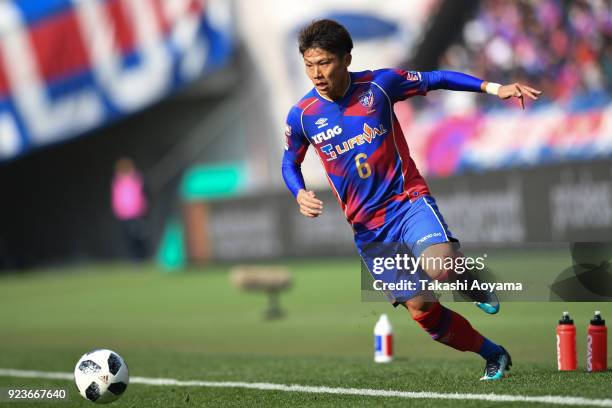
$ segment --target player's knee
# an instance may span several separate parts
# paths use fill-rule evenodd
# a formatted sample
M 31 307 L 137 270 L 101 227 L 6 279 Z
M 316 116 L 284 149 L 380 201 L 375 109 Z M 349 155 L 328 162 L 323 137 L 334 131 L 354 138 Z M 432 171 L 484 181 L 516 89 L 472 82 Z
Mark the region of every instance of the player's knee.
M 428 254 L 425 250 L 423 268 L 429 277 L 435 280 L 450 280 L 454 277 L 456 261 L 462 254 L 449 245 L 436 248 Z
M 441 264 L 439 265 L 424 268 L 427 275 L 431 278 L 435 280 L 443 280 L 441 281 L 450 280 L 454 275 L 454 268 L 451 262 L 441 262 Z

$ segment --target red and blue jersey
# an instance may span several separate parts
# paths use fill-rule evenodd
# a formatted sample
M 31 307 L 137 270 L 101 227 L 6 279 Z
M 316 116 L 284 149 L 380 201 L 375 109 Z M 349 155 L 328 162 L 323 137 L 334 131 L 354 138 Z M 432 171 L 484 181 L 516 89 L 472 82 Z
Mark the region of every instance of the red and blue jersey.
M 350 84 L 343 97 L 333 102 L 321 96 L 314 88 L 292 107 L 287 117 L 285 149 L 283 160 L 283 175 L 288 186 L 295 196 L 304 183 L 299 167 L 309 146 L 313 147 L 323 166 L 330 184 L 348 220 L 356 230 L 369 230 L 383 225 L 402 204 L 429 194 L 428 186 L 412 160 L 406 140 L 393 110 L 394 103 L 416 95 L 425 95 L 428 90 L 441 88 L 480 91 L 481 80 L 462 74 L 442 71 L 424 72 L 405 71 L 396 69 L 376 70 L 350 73 Z
M 301 163 L 308 148 L 311 144 L 323 165 L 329 181 L 350 224 L 358 223 L 369 229 L 384 224 L 387 205 L 391 202 L 400 202 L 416 198 L 423 194 L 428 194 L 427 184 L 418 171 L 410 155 L 408 146 L 393 110 L 394 103 L 414 95 L 427 93 L 427 89 L 420 73 L 386 69 L 382 70 L 351 73 L 351 83 L 343 98 L 333 102 L 321 97 L 314 88 L 290 110 L 287 121 L 285 155 L 296 163 Z

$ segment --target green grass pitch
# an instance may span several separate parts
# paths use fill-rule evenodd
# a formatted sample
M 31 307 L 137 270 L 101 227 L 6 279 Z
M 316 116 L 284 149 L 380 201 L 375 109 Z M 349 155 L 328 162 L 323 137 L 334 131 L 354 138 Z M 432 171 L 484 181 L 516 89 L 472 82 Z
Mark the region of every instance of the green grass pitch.
M 612 373 L 584 373 L 586 324 L 595 309 L 601 310 L 604 318 L 612 319 L 612 305 L 583 303 L 504 303 L 499 315 L 489 317 L 467 303 L 449 304 L 485 335 L 505 346 L 513 355 L 514 365 L 510 376 L 501 382 L 485 383 L 478 381 L 484 363 L 474 353 L 460 353 L 432 341 L 410 318 L 403 308 L 394 309 L 384 302 L 361 302 L 358 259 L 339 260 L 291 261 L 286 263 L 294 277 L 294 287 L 280 298 L 287 317 L 277 321 L 265 321 L 261 318 L 267 302 L 263 295 L 242 293 L 231 286 L 227 273 L 229 266 L 218 265 L 174 274 L 163 274 L 152 265 L 140 266 L 122 264 L 87 266 L 0 275 L 0 368 L 47 371 L 71 372 L 81 354 L 95 348 L 111 348 L 127 360 L 131 376 L 172 378 L 184 380 L 259 382 L 335 387 L 447 393 L 502 394 L 530 396 L 549 395 L 612 399 Z M 522 403 L 337 395 L 225 388 L 157 386 L 131 384 L 123 397 L 111 406 L 120 407 L 273 406 L 319 406 L 324 405 L 383 406 L 526 406 Z M 569 310 L 577 325 L 580 371 L 571 373 L 556 372 L 555 327 L 562 310 Z M 71 400 L 60 403 L 28 402 L 14 403 L 16 407 L 91 406 L 78 395 L 71 381 L 0 377 L 0 388 L 66 388 Z M 396 360 L 389 365 L 376 365 L 372 360 L 373 327 L 380 313 L 387 313 L 394 327 Z M 546 262 L 546 255 L 532 255 L 532 262 Z M 511 268 L 518 259 L 509 257 L 506 261 Z

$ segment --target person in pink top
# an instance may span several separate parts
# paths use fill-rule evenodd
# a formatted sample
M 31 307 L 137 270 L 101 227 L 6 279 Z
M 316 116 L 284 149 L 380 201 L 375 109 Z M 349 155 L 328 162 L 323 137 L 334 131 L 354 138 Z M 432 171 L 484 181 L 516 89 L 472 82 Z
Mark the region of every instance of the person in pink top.
M 130 158 L 122 157 L 115 163 L 115 173 L 112 182 L 112 206 L 113 212 L 117 219 L 121 222 L 123 231 L 127 242 L 127 246 L 130 257 L 136 260 L 141 260 L 147 257 L 147 233 L 146 218 L 148 211 L 148 201 L 145 193 L 145 189 L 143 179 Z

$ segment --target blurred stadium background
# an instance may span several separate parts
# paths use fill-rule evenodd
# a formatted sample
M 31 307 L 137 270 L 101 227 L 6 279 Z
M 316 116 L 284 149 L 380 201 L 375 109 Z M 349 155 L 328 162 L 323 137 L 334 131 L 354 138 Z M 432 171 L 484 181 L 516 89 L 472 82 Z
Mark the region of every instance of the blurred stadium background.
M 308 1 L 186 0 L 16 1 L 0 2 L 0 264 L 0 303 L 8 325 L 0 346 L 13 352 L 0 365 L 35 368 L 31 355 L 54 350 L 71 361 L 93 344 L 129 350 L 127 361 L 146 361 L 140 340 L 149 334 L 143 349 L 164 349 L 226 353 L 345 354 L 369 352 L 371 331 L 377 314 L 389 306 L 359 304 L 359 265 L 350 229 L 334 200 L 318 161 L 310 151 L 302 168 L 308 185 L 324 197 L 327 212 L 316 220 L 302 218 L 280 175 L 285 117 L 290 106 L 309 89 L 296 44 L 297 31 L 315 18 L 334 18 L 346 26 L 355 40 L 351 70 L 391 67 L 419 70 L 448 69 L 466 72 L 499 83 L 522 81 L 544 91 L 543 97 L 522 111 L 518 105 L 484 95 L 438 91 L 397 104 L 395 109 L 418 167 L 428 180 L 451 230 L 464 242 L 503 248 L 531 242 L 601 241 L 612 237 L 612 13 L 610 0 L 402 0 Z M 286 325 L 270 329 L 251 308 L 265 305 L 231 291 L 227 273 L 233 263 L 255 262 L 286 264 L 295 277 Z M 111 188 L 115 165 L 120 157 L 130 157 L 143 176 L 149 208 L 145 230 L 150 262 L 139 265 L 124 262 L 129 255 L 121 224 L 113 214 Z M 562 306 L 543 306 L 541 316 L 526 317 L 525 305 L 508 308 L 509 326 L 502 323 L 478 323 L 518 340 L 515 348 L 528 360 L 553 363 L 554 345 L 544 332 L 531 344 L 521 344 L 520 319 L 553 325 Z M 108 334 L 117 320 L 102 311 L 95 324 L 86 316 L 104 301 L 97 298 L 92 306 L 78 288 L 89 290 L 93 296 L 116 289 L 111 313 L 132 307 L 120 320 L 118 331 Z M 411 328 L 403 329 L 405 338 L 418 338 L 424 352 L 440 350 Z M 189 271 L 185 280 L 160 280 L 158 271 Z M 315 330 L 333 330 L 324 351 Z M 244 323 L 255 340 L 246 346 L 239 341 Z M 53 368 L 62 371 L 62 362 L 42 359 Z M 281 336 L 302 340 L 290 348 Z M 85 326 L 92 332 L 74 337 L 73 333 Z M 148 310 L 161 316 L 145 323 Z M 337 297 L 333 288 L 355 291 Z M 323 279 L 329 283 L 329 291 L 316 287 Z M 36 304 L 47 308 L 49 316 L 41 316 Z M 356 316 L 345 315 L 354 306 Z M 361 340 L 347 347 L 357 335 Z
M 308 5 L 269 0 L 259 3 L 240 1 L 113 1 L 73 3 L 59 0 L 47 2 L 3 2 L 0 77 L 0 175 L 4 196 L 0 213 L 0 268 L 10 270 L 48 264 L 115 259 L 125 255 L 123 236 L 111 210 L 110 184 L 116 159 L 131 156 L 144 178 L 150 197 L 149 238 L 153 250 L 159 251 L 167 233 L 183 227 L 188 234 L 182 250 L 185 259 L 231 260 L 293 256 L 354 254 L 350 230 L 334 203 L 319 163 L 310 152 L 303 168 L 308 185 L 321 192 L 329 203 L 325 216 L 313 222 L 301 218 L 282 183 L 279 170 L 285 114 L 290 106 L 309 89 L 294 42 L 298 29 L 315 18 L 332 17 L 346 25 L 356 41 L 352 70 L 382 67 L 459 70 L 498 82 L 523 81 L 543 90 L 545 96 L 524 113 L 516 105 L 469 93 L 438 92 L 395 105 L 416 163 L 429 180 L 453 231 L 465 242 L 494 241 L 501 244 L 535 241 L 603 240 L 612 233 L 612 207 L 609 160 L 612 154 L 612 74 L 610 2 L 606 1 L 440 1 L 386 1 L 384 8 L 365 0 L 348 6 L 336 1 L 311 1 Z

